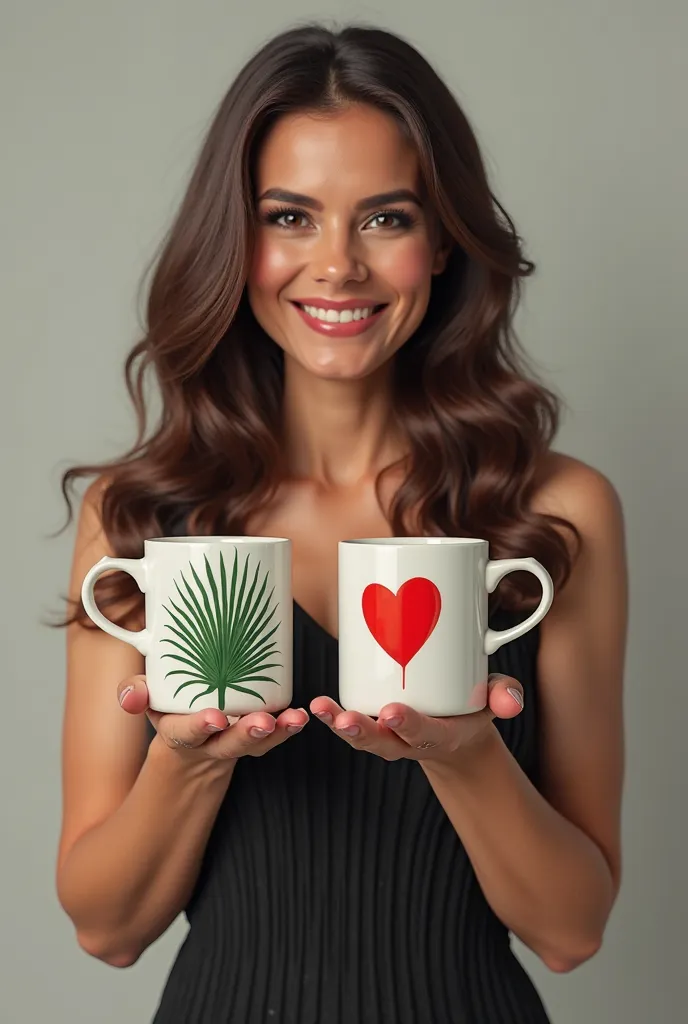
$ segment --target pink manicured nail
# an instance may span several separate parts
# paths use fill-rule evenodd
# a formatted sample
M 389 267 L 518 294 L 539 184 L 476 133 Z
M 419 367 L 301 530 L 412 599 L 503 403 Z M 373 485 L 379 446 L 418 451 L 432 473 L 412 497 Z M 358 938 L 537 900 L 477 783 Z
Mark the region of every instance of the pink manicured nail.
M 387 726 L 389 728 L 396 728 L 403 723 L 403 718 L 400 716 L 395 716 L 389 718 L 381 719 L 383 725 Z
M 359 725 L 353 725 L 337 730 L 344 733 L 353 737 L 359 735 L 361 731 Z
M 506 689 L 509 694 L 519 706 L 523 710 L 524 704 L 523 697 L 519 690 L 511 687 L 507 687 Z
M 291 724 L 286 726 L 286 731 L 291 734 L 294 734 L 300 732 L 304 728 L 304 724 Z
M 130 685 L 124 689 L 120 695 L 119 700 L 120 706 L 122 705 L 124 700 L 130 692 L 131 692 L 135 689 L 133 685 Z
M 333 719 L 331 714 L 327 712 L 320 712 L 315 714 L 321 721 L 328 725 L 332 723 Z
M 208 731 L 222 731 L 222 727 L 217 725 L 213 723 L 208 722 L 204 725 Z
M 256 739 L 263 738 L 269 734 L 267 730 L 257 727 L 252 727 L 250 730 L 250 735 Z

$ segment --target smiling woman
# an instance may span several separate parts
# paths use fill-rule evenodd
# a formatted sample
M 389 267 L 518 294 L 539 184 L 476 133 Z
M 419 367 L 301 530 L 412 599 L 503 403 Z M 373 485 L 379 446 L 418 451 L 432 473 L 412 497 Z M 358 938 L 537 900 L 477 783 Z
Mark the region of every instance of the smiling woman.
M 508 943 L 513 931 L 555 971 L 570 970 L 596 952 L 620 882 L 619 809 L 622 773 L 621 682 L 626 621 L 623 522 L 615 493 L 601 473 L 551 450 L 558 419 L 558 399 L 530 371 L 511 328 L 521 279 L 532 272 L 513 223 L 490 190 L 474 134 L 447 86 L 411 45 L 380 29 L 307 26 L 277 36 L 248 61 L 219 107 L 151 280 L 146 334 L 130 354 L 126 372 L 141 431 L 134 448 L 109 464 L 75 467 L 64 474 L 65 495 L 79 477 L 96 476 L 83 501 L 70 586 L 69 671 L 64 733 L 64 815 L 58 866 L 58 892 L 84 950 L 113 965 L 128 966 L 184 909 L 191 925 L 156 1012 L 155 1024 L 257 1024 L 268 1019 L 303 1024 L 544 1024 L 546 1010 Z M 232 721 L 215 706 L 181 716 L 151 710 L 140 655 L 90 627 L 79 595 L 85 574 L 103 555 L 139 558 L 146 538 L 189 534 L 287 537 L 293 545 L 294 705 L 278 715 L 255 711 Z M 490 559 L 537 558 L 555 581 L 555 600 L 543 624 L 491 654 L 487 708 L 440 719 L 395 701 L 371 717 L 339 706 L 337 549 L 340 539 L 412 537 L 488 540 Z M 189 608 L 176 623 L 183 658 L 212 691 L 226 685 L 209 595 L 188 585 Z M 511 631 L 541 597 L 535 577 L 515 572 L 490 597 L 490 626 Z M 133 580 L 119 572 L 98 581 L 97 602 L 114 622 L 141 624 L 143 599 Z M 232 664 L 245 656 L 257 628 L 252 609 L 232 623 Z M 149 371 L 159 387 L 163 413 L 151 429 L 143 396 Z M 209 573 L 208 587 L 224 596 L 224 584 Z
M 264 140 L 256 172 L 259 216 L 255 253 L 248 282 L 248 295 L 254 315 L 263 328 L 302 369 L 321 378 L 360 379 L 391 365 L 390 359 L 420 326 L 428 306 L 432 276 L 444 271 L 450 246 L 441 246 L 438 218 L 429 200 L 419 198 L 424 190 L 416 147 L 401 133 L 394 117 L 368 105 L 350 104 L 320 117 L 306 111 L 281 117 Z
M 259 52 L 242 70 L 220 106 L 155 269 L 150 288 L 147 333 L 130 354 L 126 373 L 142 431 L 130 454 L 112 463 L 75 467 L 64 475 L 65 492 L 78 477 L 107 473 L 101 509 L 106 533 L 117 549 L 135 556 L 145 536 L 157 536 L 169 518 L 184 509 L 192 532 L 233 534 L 256 530 L 294 470 L 280 457 L 291 450 L 291 410 L 318 418 L 346 393 L 327 385 L 355 380 L 372 399 L 368 409 L 384 436 L 357 448 L 367 473 L 372 473 L 391 531 L 485 536 L 493 557 L 531 555 L 546 565 L 558 586 L 568 577 L 575 530 L 565 518 L 534 508 L 531 500 L 558 421 L 558 402 L 529 369 L 511 326 L 521 278 L 533 272 L 512 222 L 492 193 L 472 128 L 445 84 L 415 49 L 389 32 L 352 27 L 335 34 L 315 26 L 289 31 Z M 104 610 L 118 601 L 134 611 L 140 599 L 134 582 L 118 574 L 99 582 L 99 601 Z M 493 600 L 525 608 L 539 597 L 525 574 L 514 574 Z M 148 429 L 144 377 L 155 373 L 166 414 L 154 429 Z M 355 303 L 351 322 L 327 327 L 341 302 Z M 308 401 L 300 400 L 301 380 L 308 382 Z

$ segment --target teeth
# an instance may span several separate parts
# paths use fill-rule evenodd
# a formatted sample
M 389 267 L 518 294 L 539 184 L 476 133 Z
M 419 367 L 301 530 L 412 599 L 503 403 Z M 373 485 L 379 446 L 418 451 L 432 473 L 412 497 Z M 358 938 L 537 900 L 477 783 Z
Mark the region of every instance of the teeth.
M 330 323 L 346 323 L 361 320 L 370 316 L 372 312 L 372 307 L 367 307 L 338 311 L 331 309 L 326 310 L 312 306 L 303 306 L 303 308 L 308 315 L 316 319 Z

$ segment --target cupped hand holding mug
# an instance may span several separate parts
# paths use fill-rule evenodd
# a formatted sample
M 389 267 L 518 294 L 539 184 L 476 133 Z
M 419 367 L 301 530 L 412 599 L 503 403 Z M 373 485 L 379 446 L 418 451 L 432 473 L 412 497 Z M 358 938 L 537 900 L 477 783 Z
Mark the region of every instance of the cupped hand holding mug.
M 302 728 L 309 718 L 304 709 L 289 709 L 292 696 L 292 617 L 290 541 L 278 538 L 214 537 L 185 537 L 146 539 L 143 559 L 103 558 L 85 575 L 81 597 L 88 615 L 102 630 L 134 646 L 146 658 L 146 675 L 124 681 L 119 688 L 120 705 L 129 713 L 147 713 L 162 740 L 176 749 L 199 751 L 203 756 L 230 759 L 246 754 L 260 755 Z M 97 607 L 93 589 L 100 574 L 115 569 L 131 573 L 145 597 L 145 628 L 134 632 L 110 622 Z M 236 718 L 230 727 L 228 716 Z
M 311 701 L 311 711 L 352 745 L 392 760 L 403 757 L 421 760 L 450 758 L 486 733 L 486 727 L 494 717 L 511 718 L 524 707 L 521 683 L 506 676 L 488 677 L 488 657 L 503 645 L 535 627 L 553 604 L 554 587 L 548 571 L 533 557 L 489 560 L 489 542 L 479 538 L 384 538 L 341 542 L 339 546 L 339 689 L 341 706 L 326 696 Z M 519 624 L 498 632 L 488 626 L 488 596 L 507 573 L 526 570 L 538 577 L 543 591 L 538 607 Z
M 117 694 L 121 707 L 130 714 L 146 713 L 161 740 L 169 747 L 186 756 L 223 760 L 233 760 L 242 756 L 260 756 L 302 730 L 310 718 L 305 709 L 288 708 L 276 716 L 265 712 L 252 712 L 243 716 L 228 716 L 215 708 L 190 714 L 178 715 L 151 710 L 145 676 L 135 676 L 121 682 Z

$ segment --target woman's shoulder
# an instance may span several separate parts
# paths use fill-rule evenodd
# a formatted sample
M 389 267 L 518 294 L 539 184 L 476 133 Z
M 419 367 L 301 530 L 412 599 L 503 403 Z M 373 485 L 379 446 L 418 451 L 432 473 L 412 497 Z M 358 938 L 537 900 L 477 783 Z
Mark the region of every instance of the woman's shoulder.
M 82 508 L 87 509 L 92 513 L 99 513 L 102 507 L 102 503 L 106 493 L 112 484 L 114 479 L 112 472 L 107 472 L 99 475 L 93 479 L 89 485 L 85 488 L 81 502 Z
M 622 515 L 621 500 L 615 487 L 605 474 L 588 463 L 558 451 L 550 450 L 540 464 L 531 503 L 532 510 L 539 513 L 562 517 L 570 522 L 582 532 L 588 532 L 590 528 L 618 522 Z
M 103 546 L 105 554 L 113 555 L 115 552 L 111 548 L 103 528 L 102 511 L 103 499 L 111 483 L 111 476 L 103 474 L 92 481 L 85 490 L 81 499 L 77 537 L 77 545 L 80 541 Z

